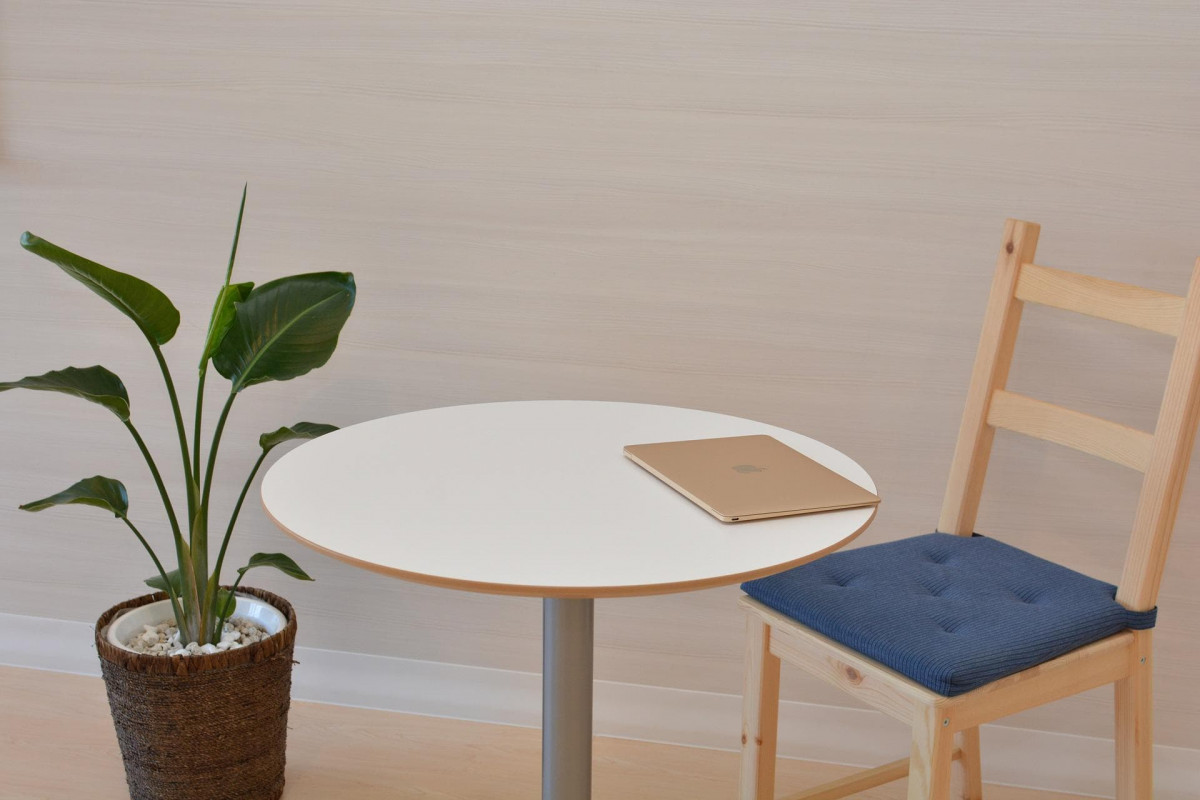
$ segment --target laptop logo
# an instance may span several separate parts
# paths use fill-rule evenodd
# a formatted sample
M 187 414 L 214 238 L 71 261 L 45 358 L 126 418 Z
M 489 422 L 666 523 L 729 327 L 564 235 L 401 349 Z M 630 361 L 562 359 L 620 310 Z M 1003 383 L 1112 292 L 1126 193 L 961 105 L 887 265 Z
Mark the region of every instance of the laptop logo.
M 760 472 L 766 470 L 766 468 L 761 468 L 751 464 L 742 464 L 731 467 L 735 471 L 743 474 Z

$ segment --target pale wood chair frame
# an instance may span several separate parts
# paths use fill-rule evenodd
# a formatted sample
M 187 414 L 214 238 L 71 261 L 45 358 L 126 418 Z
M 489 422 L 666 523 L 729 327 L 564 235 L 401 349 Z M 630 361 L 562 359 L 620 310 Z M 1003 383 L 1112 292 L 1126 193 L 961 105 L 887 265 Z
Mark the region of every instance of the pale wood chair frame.
M 1036 265 L 1034 256 L 1040 229 L 1037 224 L 1008 219 L 985 315 L 938 529 L 967 537 L 973 532 L 995 430 L 999 427 L 1072 447 L 1145 473 L 1116 599 L 1137 611 L 1154 608 L 1200 414 L 1200 260 L 1196 261 L 1186 298 Z M 912 727 L 911 757 L 789 796 L 787 800 L 833 800 L 908 776 L 910 800 L 947 800 L 951 795 L 952 762 L 961 763 L 961 798 L 981 800 L 979 724 L 1110 683 L 1115 685 L 1117 800 L 1152 799 L 1152 632 L 1128 630 L 954 698 L 945 697 L 745 596 L 741 599 L 748 616 L 740 800 L 773 800 L 781 660 L 798 666 Z M 1155 433 L 1152 434 L 1005 390 L 1023 306 L 1028 302 L 1086 314 L 1177 337 Z

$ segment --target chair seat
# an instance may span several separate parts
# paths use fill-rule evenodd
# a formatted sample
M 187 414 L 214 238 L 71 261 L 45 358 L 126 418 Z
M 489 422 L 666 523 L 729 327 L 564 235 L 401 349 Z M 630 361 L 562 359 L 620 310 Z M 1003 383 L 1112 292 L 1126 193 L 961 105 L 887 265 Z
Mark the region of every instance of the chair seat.
M 783 573 L 745 583 L 741 589 L 760 602 L 943 695 L 953 697 L 1127 629 L 1153 628 L 1157 611 L 1134 612 L 1115 602 L 1116 587 L 987 537 L 934 533 L 830 555 Z

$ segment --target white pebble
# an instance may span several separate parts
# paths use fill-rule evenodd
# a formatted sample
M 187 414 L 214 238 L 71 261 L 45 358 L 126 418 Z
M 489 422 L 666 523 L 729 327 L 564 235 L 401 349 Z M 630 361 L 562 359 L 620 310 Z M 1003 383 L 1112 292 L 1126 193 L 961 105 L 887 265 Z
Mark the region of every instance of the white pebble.
M 255 623 L 244 618 L 224 622 L 220 642 L 202 645 L 197 642 L 182 643 L 180 633 L 176 625 L 168 621 L 155 625 L 143 625 L 143 632 L 134 635 L 125 645 L 136 653 L 167 656 L 208 654 L 241 648 L 268 639 L 268 634 Z

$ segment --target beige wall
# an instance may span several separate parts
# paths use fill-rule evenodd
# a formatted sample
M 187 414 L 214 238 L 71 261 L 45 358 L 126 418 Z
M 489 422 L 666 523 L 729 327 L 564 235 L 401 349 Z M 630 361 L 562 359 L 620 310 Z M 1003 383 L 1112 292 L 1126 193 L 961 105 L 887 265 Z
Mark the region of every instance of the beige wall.
M 357 273 L 361 299 L 332 364 L 305 380 L 252 389 L 236 407 L 217 482 L 227 501 L 252 458 L 258 432 L 303 418 L 344 424 L 431 406 L 517 398 L 601 398 L 677 404 L 749 416 L 805 432 L 844 450 L 870 469 L 887 500 L 864 543 L 930 530 L 935 523 L 994 257 L 1006 215 L 1042 222 L 1042 262 L 1181 293 L 1200 246 L 1200 10 L 1195 4 L 724 2 L 307 2 L 137 3 L 0 0 L 0 204 L 3 377 L 103 362 L 130 384 L 136 417 L 172 475 L 171 430 L 151 357 L 128 322 L 57 271 L 19 250 L 16 237 L 25 228 L 162 286 L 185 314 L 168 354 L 185 386 L 226 254 L 242 180 L 251 184 L 239 269 L 243 280 L 338 266 Z M 135 592 L 150 569 L 130 536 L 97 511 L 21 514 L 14 506 L 100 471 L 126 480 L 137 519 L 165 539 L 151 486 L 121 428 L 104 411 L 64 398 L 9 394 L 0 399 L 0 611 L 84 620 Z M 262 575 L 299 606 L 305 645 L 527 670 L 540 667 L 538 602 L 464 595 L 357 572 L 289 543 L 251 502 L 234 555 L 286 548 L 319 579 L 306 586 Z M 1117 577 L 1138 484 L 1134 472 L 1034 442 L 1001 436 L 980 527 L 1110 581 Z M 1041 310 L 1028 314 L 1012 385 L 1035 395 L 1145 426 L 1153 419 L 1170 349 L 1167 339 Z M 725 692 L 739 691 L 741 622 L 731 589 L 598 605 L 599 677 Z M 1200 487 L 1186 494 L 1160 601 L 1159 741 L 1200 748 L 1200 604 L 1193 589 L 1200 564 Z M 1024 727 L 1108 736 L 1110 696 L 1100 691 L 1016 719 Z M 790 674 L 785 691 L 793 698 L 842 704 L 841 696 Z

